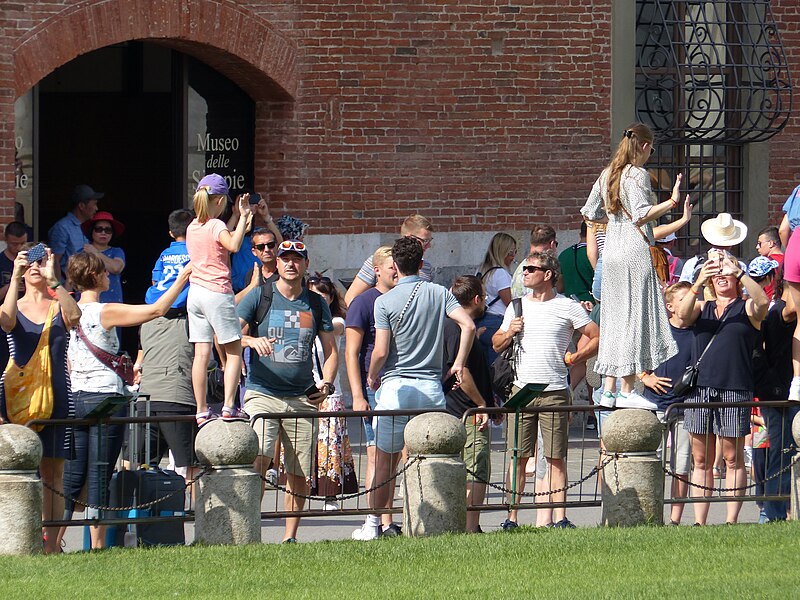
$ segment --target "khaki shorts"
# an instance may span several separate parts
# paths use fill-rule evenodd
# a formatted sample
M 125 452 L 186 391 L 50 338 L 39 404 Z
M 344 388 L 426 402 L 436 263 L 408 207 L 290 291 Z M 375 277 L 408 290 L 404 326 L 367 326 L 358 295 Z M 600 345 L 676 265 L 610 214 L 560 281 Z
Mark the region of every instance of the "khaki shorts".
M 467 470 L 467 483 L 481 483 L 488 482 L 491 474 L 490 456 L 491 448 L 491 426 L 480 432 L 474 421 L 474 417 L 470 417 L 466 425 L 467 437 L 462 454 Z
M 315 458 L 318 419 L 314 417 L 303 418 L 299 415 L 305 412 L 314 412 L 319 409 L 308 402 L 305 396 L 291 397 L 275 397 L 253 390 L 248 390 L 244 396 L 245 410 L 251 417 L 261 413 L 275 413 L 294 412 L 298 413 L 298 418 L 288 419 L 258 419 L 252 424 L 259 440 L 259 455 L 271 458 L 276 462 L 275 445 L 279 435 L 284 453 L 285 472 L 308 478 L 312 476 Z
M 569 418 L 568 412 L 519 413 L 519 437 L 516 430 L 516 415 L 512 414 L 508 415 L 509 426 L 507 440 L 507 448 L 512 451 L 516 443 L 518 450 L 518 457 L 526 458 L 536 455 L 538 428 L 541 424 L 544 447 L 544 454 L 545 458 L 558 459 L 565 458 L 567 454 Z M 570 405 L 570 396 L 567 389 L 546 391 L 540 396 L 529 403 L 528 407 L 553 407 Z M 520 389 L 514 386 L 512 396 Z

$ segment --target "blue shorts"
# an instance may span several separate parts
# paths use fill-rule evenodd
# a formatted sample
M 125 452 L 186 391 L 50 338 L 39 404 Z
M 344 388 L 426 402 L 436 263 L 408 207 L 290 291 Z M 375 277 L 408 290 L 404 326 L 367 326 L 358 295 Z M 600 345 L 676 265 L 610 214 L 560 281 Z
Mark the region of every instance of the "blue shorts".
M 401 377 L 394 377 L 382 383 L 376 394 L 376 410 L 392 410 L 439 409 L 445 407 L 445 400 L 441 382 L 437 380 L 421 379 Z M 404 429 L 411 416 L 381 416 L 373 418 L 373 425 L 376 437 L 376 446 L 382 451 L 388 453 L 400 452 L 404 445 Z

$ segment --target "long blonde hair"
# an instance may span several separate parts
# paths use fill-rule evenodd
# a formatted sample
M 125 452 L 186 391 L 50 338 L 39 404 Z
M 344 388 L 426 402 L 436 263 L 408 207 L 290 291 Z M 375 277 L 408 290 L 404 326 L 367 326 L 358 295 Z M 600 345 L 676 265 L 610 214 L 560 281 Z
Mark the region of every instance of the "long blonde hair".
M 483 277 L 494 267 L 506 268 L 505 261 L 506 256 L 516 247 L 516 239 L 503 231 L 495 234 L 491 240 L 482 263 L 479 270 Z
M 201 223 L 207 222 L 211 217 L 209 210 L 210 203 L 225 195 L 219 194 L 209 195 L 208 190 L 210 189 L 205 186 L 198 188 L 193 198 L 193 204 L 194 210 L 197 220 Z
M 607 184 L 607 196 L 605 203 L 607 212 L 615 214 L 619 212 L 621 206 L 620 197 L 621 178 L 623 170 L 629 165 L 633 163 L 636 158 L 642 151 L 642 145 L 646 143 L 652 145 L 654 137 L 652 132 L 647 125 L 640 123 L 635 123 L 627 127 L 619 144 L 615 154 L 607 168 L 608 175 Z

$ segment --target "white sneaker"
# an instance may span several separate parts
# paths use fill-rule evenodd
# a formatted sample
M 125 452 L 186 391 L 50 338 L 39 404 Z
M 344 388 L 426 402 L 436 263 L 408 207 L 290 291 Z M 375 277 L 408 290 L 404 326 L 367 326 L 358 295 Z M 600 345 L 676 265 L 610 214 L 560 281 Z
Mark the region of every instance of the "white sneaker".
M 600 398 L 599 405 L 608 408 L 614 408 L 616 404 L 617 399 L 614 393 L 609 391 L 604 391 Z
M 616 408 L 629 408 L 642 409 L 652 411 L 659 409 L 657 405 L 634 391 L 626 395 L 622 393 L 618 393 L 616 400 Z
M 353 540 L 368 541 L 377 539 L 381 536 L 380 526 L 372 526 L 365 523 L 359 528 L 352 532 L 351 536 Z
M 266 473 L 265 478 L 266 482 L 272 487 L 276 487 L 278 483 L 278 474 L 277 470 L 273 469 L 269 469 Z
M 326 502 L 323 507 L 324 512 L 325 511 L 338 511 L 340 508 L 338 504 L 331 502 Z
M 800 377 L 794 377 L 790 384 L 788 395 L 788 401 L 800 402 Z

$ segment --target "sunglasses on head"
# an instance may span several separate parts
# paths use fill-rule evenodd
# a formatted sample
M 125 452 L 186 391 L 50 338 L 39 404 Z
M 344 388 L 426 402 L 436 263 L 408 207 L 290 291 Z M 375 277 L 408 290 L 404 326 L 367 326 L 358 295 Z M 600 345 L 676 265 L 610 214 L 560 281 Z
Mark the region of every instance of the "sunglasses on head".
M 303 242 L 290 240 L 284 240 L 279 246 L 281 250 L 294 251 L 299 251 L 301 252 L 306 251 L 306 246 Z
M 268 242 L 259 244 L 253 244 L 253 248 L 257 249 L 259 251 L 264 251 L 265 248 L 274 249 L 278 242 L 274 241 L 270 241 L 272 242 Z
M 537 271 L 547 272 L 549 269 L 540 266 L 534 265 L 526 265 L 522 267 L 523 271 L 531 274 L 536 272 Z
M 95 227 L 94 226 L 93 231 L 97 233 L 101 233 L 112 234 L 113 232 L 113 228 L 111 227 L 105 227 L 101 226 L 99 227 Z

